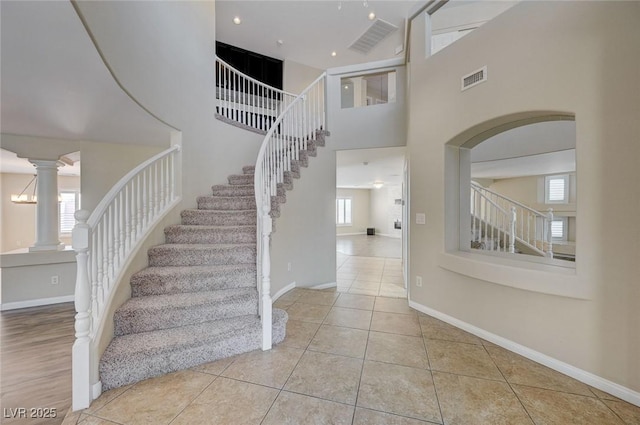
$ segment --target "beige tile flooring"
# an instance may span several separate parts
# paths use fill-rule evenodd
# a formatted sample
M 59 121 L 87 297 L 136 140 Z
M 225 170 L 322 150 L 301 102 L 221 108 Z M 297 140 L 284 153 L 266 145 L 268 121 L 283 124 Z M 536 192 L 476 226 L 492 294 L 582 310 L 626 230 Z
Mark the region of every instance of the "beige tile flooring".
M 350 256 L 337 252 L 337 291 L 346 293 L 364 295 L 391 297 L 406 298 L 407 295 L 404 286 L 404 281 L 402 267 L 402 260 L 398 258 Z
M 453 425 L 494 424 L 556 424 L 631 425 L 640 423 L 640 409 L 604 393 L 408 307 L 406 300 L 340 292 L 335 289 L 321 291 L 293 289 L 276 302 L 290 314 L 285 341 L 267 352 L 256 351 L 106 392 L 87 410 L 68 416 L 64 424 L 278 424 L 381 424 L 414 425 L 431 423 Z

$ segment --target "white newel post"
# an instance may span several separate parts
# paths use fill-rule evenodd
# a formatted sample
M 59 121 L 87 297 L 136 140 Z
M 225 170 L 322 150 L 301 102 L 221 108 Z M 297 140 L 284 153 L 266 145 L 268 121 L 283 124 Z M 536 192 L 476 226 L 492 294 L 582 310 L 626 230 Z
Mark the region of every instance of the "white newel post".
M 270 197 L 268 193 L 264 197 L 262 209 L 262 233 L 261 238 L 262 248 L 261 252 L 262 256 L 262 262 L 261 303 L 263 337 L 262 350 L 270 350 L 272 346 L 272 303 L 270 293 L 270 235 L 272 232 L 272 220 L 269 215 L 270 209 Z
M 546 225 L 547 231 L 547 240 L 546 240 L 548 247 L 549 248 L 545 250 L 546 256 L 546 257 L 551 258 L 553 258 L 552 237 L 552 224 L 554 216 L 553 213 L 553 209 L 549 207 L 547 215 L 547 221 Z
M 91 400 L 90 370 L 91 366 L 90 351 L 90 329 L 91 325 L 90 316 L 91 291 L 88 270 L 88 257 L 90 234 L 90 228 L 87 222 L 90 215 L 87 210 L 80 210 L 75 213 L 77 223 L 72 232 L 72 246 L 76 253 L 77 267 L 77 274 L 75 290 L 75 309 L 77 313 L 75 317 L 75 334 L 76 338 L 72 350 L 72 409 L 75 411 L 89 407 Z
M 511 209 L 510 220 L 510 234 L 509 252 L 511 253 L 515 253 L 515 249 L 516 229 L 516 222 L 517 216 L 516 207 L 512 205 Z

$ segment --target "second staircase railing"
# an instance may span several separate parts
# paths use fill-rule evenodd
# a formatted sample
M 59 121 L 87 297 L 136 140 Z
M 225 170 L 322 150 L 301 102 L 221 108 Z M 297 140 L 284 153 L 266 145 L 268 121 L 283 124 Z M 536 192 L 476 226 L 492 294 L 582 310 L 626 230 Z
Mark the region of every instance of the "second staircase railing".
M 551 227 L 553 219 L 553 212 L 550 208 L 546 214 L 537 211 L 525 205 L 471 181 L 471 218 L 472 248 L 509 252 L 514 253 L 516 241 L 522 244 L 543 257 L 553 258 L 553 247 Z

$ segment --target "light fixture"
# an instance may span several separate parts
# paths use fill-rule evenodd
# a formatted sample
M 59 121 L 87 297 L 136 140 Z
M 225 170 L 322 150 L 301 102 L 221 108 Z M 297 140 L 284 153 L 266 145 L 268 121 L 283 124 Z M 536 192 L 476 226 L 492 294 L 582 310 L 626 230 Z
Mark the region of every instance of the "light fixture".
M 37 175 L 34 175 L 33 177 L 25 187 L 20 194 L 11 194 L 11 202 L 18 204 L 37 204 L 36 188 L 37 190 Z M 33 190 L 31 196 L 25 193 L 33 183 Z
M 379 188 L 383 187 L 384 183 L 379 181 L 377 181 L 373 183 L 373 187 L 376 189 L 381 189 Z
M 240 18 L 241 17 L 235 16 L 233 19 L 233 23 L 237 25 L 238 25 L 242 22 Z
M 349 89 L 349 86 L 348 85 L 344 85 L 344 89 L 347 90 Z
M 332 51 L 331 54 L 332 57 L 336 57 L 337 56 L 337 52 L 336 51 Z
M 374 12 L 370 12 L 368 16 L 368 19 L 372 21 L 376 18 L 376 14 Z

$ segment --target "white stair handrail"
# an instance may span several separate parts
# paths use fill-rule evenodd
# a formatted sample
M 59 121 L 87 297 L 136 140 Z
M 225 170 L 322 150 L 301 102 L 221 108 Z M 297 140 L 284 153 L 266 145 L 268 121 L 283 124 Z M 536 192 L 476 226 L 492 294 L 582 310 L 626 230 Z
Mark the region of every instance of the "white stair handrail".
M 72 247 L 76 251 L 77 271 L 75 293 L 75 322 L 76 338 L 72 350 L 72 410 L 87 409 L 93 399 L 99 395 L 99 381 L 92 382 L 92 370 L 99 360 L 94 358 L 93 347 L 104 321 L 105 313 L 114 293 L 115 284 L 120 280 L 129 263 L 132 255 L 158 221 L 180 201 L 180 185 L 181 173 L 180 146 L 176 145 L 154 156 L 136 167 L 119 180 L 101 201 L 91 214 L 85 210 L 75 212 L 77 223 L 72 232 Z
M 553 254 L 551 228 L 551 223 L 553 220 L 553 214 L 550 208 L 546 215 L 521 203 L 482 186 L 474 182 L 471 182 L 472 198 L 472 214 L 477 214 L 481 212 L 474 208 L 474 197 L 479 196 L 488 199 L 505 211 L 510 211 L 516 216 L 514 221 L 518 223 L 513 229 L 514 238 L 534 251 L 543 256 L 553 258 Z
M 291 161 L 298 160 L 300 151 L 306 149 L 308 142 L 317 138 L 318 132 L 326 129 L 325 95 L 326 73 L 323 73 L 313 82 L 292 102 L 282 111 L 268 131 L 258 153 L 255 169 L 254 179 L 256 204 L 258 209 L 257 226 L 258 245 L 257 250 L 258 289 L 260 298 L 259 311 L 262 319 L 263 337 L 263 350 L 269 350 L 272 344 L 271 331 L 272 302 L 270 292 L 270 236 L 272 232 L 271 197 L 277 195 L 278 185 L 285 183 L 285 173 L 291 172 Z
M 224 119 L 236 122 L 246 127 L 265 132 L 271 127 L 278 116 L 295 100 L 298 95 L 267 85 L 237 70 L 223 60 L 216 56 L 216 96 L 218 100 L 217 109 L 217 114 Z

